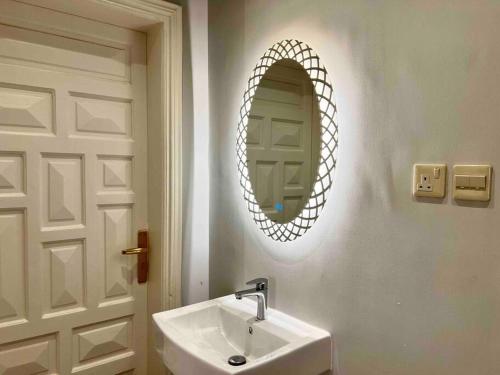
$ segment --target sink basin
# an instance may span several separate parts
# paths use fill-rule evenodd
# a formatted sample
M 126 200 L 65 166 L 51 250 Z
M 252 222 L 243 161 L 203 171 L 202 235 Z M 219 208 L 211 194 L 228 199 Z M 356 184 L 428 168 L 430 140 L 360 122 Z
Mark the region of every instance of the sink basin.
M 237 301 L 233 295 L 227 296 L 176 309 L 158 313 L 153 315 L 156 332 L 156 348 L 166 366 L 176 375 L 245 374 L 319 375 L 331 369 L 331 338 L 328 332 L 308 324 L 276 310 L 268 308 L 266 320 L 258 321 L 255 317 L 257 309 L 257 303 L 247 297 Z M 246 356 L 246 364 L 234 366 L 228 364 L 228 358 L 235 355 Z

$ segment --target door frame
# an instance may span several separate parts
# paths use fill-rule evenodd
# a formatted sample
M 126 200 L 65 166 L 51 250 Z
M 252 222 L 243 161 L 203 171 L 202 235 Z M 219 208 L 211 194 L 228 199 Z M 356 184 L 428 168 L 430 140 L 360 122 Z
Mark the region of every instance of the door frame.
M 148 313 L 179 307 L 181 302 L 182 232 L 182 11 L 180 6 L 160 0 L 13 0 L 15 1 L 82 17 L 109 24 L 147 33 L 148 87 L 148 215 L 151 249 L 150 278 L 148 288 Z M 34 17 L 30 18 L 0 15 L 1 22 L 37 29 L 51 29 Z

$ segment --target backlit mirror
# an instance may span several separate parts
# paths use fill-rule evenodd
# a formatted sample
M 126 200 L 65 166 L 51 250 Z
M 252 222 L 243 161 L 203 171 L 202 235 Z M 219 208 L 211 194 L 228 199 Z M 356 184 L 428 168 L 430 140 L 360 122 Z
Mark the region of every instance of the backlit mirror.
M 296 60 L 284 59 L 274 63 L 266 72 L 260 81 L 255 93 L 249 113 L 246 142 L 247 150 L 247 164 L 251 185 L 257 201 L 261 209 L 270 220 L 280 223 L 290 222 L 300 213 L 308 201 L 317 173 L 321 142 L 319 106 L 312 81 L 305 69 Z
M 338 145 L 338 128 L 335 120 L 337 109 L 333 101 L 333 90 L 325 69 L 316 53 L 305 43 L 295 40 L 283 40 L 270 47 L 257 63 L 249 79 L 240 110 L 236 147 L 240 183 L 247 207 L 258 227 L 268 236 L 275 240 L 284 242 L 294 240 L 303 235 L 311 228 L 325 205 L 332 183 Z

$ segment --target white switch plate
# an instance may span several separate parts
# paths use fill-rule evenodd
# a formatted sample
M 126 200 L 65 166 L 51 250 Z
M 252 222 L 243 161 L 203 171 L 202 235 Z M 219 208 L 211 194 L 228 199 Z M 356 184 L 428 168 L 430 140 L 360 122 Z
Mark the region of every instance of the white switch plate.
M 443 198 L 446 192 L 446 182 L 447 168 L 445 164 L 414 164 L 413 189 L 413 193 L 415 197 L 420 197 Z
M 456 200 L 481 201 L 490 201 L 491 187 L 492 169 L 491 165 L 455 165 L 453 168 L 453 177 L 452 181 L 453 185 L 453 198 Z

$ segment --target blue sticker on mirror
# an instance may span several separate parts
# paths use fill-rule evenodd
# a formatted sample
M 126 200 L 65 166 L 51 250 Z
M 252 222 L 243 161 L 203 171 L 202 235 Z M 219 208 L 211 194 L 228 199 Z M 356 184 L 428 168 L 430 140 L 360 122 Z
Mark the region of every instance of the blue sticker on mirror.
M 275 204 L 275 208 L 277 211 L 278 212 L 283 212 L 283 205 L 279 202 Z

